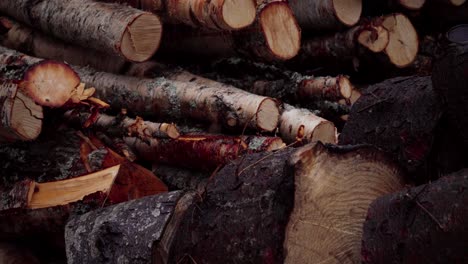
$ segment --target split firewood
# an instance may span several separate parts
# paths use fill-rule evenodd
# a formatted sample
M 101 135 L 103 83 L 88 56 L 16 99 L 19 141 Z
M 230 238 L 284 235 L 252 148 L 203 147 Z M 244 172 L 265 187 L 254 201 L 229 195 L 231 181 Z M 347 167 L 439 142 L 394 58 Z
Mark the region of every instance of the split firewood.
M 311 30 L 338 29 L 342 26 L 353 26 L 359 21 L 362 9 L 362 0 L 307 0 L 303 1 L 296 0 L 290 1 L 290 5 L 298 21 L 301 28 Z
M 336 129 L 333 123 L 327 120 L 315 115 L 307 109 L 299 109 L 290 105 L 284 104 L 284 108 L 279 123 L 279 133 L 286 143 L 292 143 L 298 141 L 305 143 L 320 141 L 324 143 L 337 143 L 337 138 Z
M 172 23 L 177 24 L 182 23 L 190 26 L 218 30 L 238 30 L 248 26 L 254 22 L 256 9 L 254 0 L 218 0 L 214 1 L 202 0 L 188 0 L 183 2 L 175 0 L 144 0 L 140 1 L 130 0 L 104 0 L 107 2 L 112 2 L 125 3 L 139 9 L 152 12 L 161 16 L 165 23 Z
M 191 191 L 197 190 L 205 188 L 206 185 L 210 177 L 210 173 L 205 171 L 195 171 L 192 169 L 188 169 L 180 167 L 170 166 L 162 164 L 158 164 L 154 163 L 152 167 L 152 172 L 160 178 L 168 187 L 170 191 L 178 190 Z
M 23 94 L 28 96 L 34 100 L 38 105 L 53 107 L 59 107 L 64 105 L 71 97 L 73 93 L 80 84 L 80 78 L 68 65 L 59 62 L 39 59 L 32 57 L 4 48 L 0 46 L 0 78 L 10 80 L 14 80 L 18 82 L 18 86 Z
M 9 18 L 4 17 L 0 17 L 0 45 L 12 49 L 34 56 L 41 58 L 50 59 L 66 62 L 73 65 L 88 66 L 107 72 L 120 73 L 129 63 L 123 58 L 116 55 L 112 55 L 91 49 L 64 42 L 61 40 L 47 35 L 38 30 L 17 22 Z
M 367 88 L 361 97 L 354 105 L 347 121 L 339 137 L 339 144 L 345 145 L 350 144 L 372 144 L 392 153 L 401 164 L 415 176 L 417 170 L 424 168 L 432 147 L 433 140 L 435 136 L 435 130 L 443 112 L 442 103 L 433 89 L 430 76 L 421 77 L 412 76 L 390 79 Z M 422 173 L 427 177 L 428 173 Z
M 208 57 L 228 57 L 237 54 L 269 61 L 282 60 L 287 60 L 292 58 L 298 54 L 300 48 L 301 36 L 301 31 L 287 2 L 280 0 L 266 0 L 257 6 L 257 17 L 256 21 L 253 25 L 242 30 L 229 33 L 195 31 L 190 28 L 186 28 L 178 27 L 165 29 L 165 39 L 161 48 L 161 55 L 169 54 L 173 60 L 174 56 L 185 59 L 195 56 L 206 59 Z
M 206 135 L 183 135 L 176 139 L 152 139 L 144 140 L 134 137 L 128 137 L 124 138 L 126 142 L 134 151 L 138 156 L 144 160 L 176 166 L 204 170 L 212 170 L 229 162 L 246 153 L 271 151 L 283 148 L 285 145 L 281 139 L 277 137 L 244 136 Z
M 68 42 L 110 53 L 117 54 L 131 61 L 143 61 L 149 59 L 157 50 L 160 42 L 162 30 L 161 22 L 157 16 L 146 12 L 116 4 L 95 2 L 90 0 L 76 0 L 66 1 L 56 0 L 36 2 L 32 3 L 28 0 L 20 0 L 15 2 L 5 1 L 0 2 L 0 11 L 27 25 L 35 27 L 49 34 Z
M 0 80 L 0 143 L 11 142 L 20 140 L 25 141 L 35 140 L 39 135 L 42 129 L 43 110 L 41 106 L 37 105 L 33 100 L 25 95 L 18 86 L 19 85 L 11 81 Z
M 63 232 L 63 227 L 67 218 L 70 213 L 85 212 L 89 210 L 111 204 L 118 203 L 158 193 L 167 191 L 167 187 L 149 171 L 140 166 L 130 162 L 106 147 L 95 138 L 90 138 L 71 130 L 46 133 L 33 143 L 17 143 L 0 147 L 0 156 L 3 161 L 1 181 L 2 185 L 0 205 L 0 237 L 19 237 L 32 234 L 58 233 Z
M 464 170 L 454 175 L 448 176 L 431 183 L 381 197 L 374 201 L 370 206 L 363 229 L 362 246 L 362 263 L 464 263 L 468 262 L 468 254 L 466 250 L 468 230 L 468 209 L 465 205 L 468 201 L 468 171 Z
M 90 113 L 82 112 L 78 112 L 71 110 L 64 114 L 64 118 L 71 123 L 77 123 L 81 127 L 95 129 L 102 131 L 110 135 L 119 137 L 128 136 L 135 136 L 141 139 L 154 138 L 178 138 L 180 134 L 177 128 L 174 124 L 164 123 L 156 123 L 148 121 L 144 121 L 140 116 L 134 119 L 128 117 L 124 115 L 112 116 L 100 113 L 94 118 L 92 118 Z M 90 118 L 94 119 L 88 124 Z

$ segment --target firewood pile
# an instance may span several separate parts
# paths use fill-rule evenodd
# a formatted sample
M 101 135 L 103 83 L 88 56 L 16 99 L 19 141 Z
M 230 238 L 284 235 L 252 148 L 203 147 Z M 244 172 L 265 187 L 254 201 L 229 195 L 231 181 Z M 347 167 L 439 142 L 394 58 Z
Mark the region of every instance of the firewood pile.
M 0 0 L 0 263 L 355 263 L 468 263 L 468 154 L 468 3 L 462 0 L 50 0 Z

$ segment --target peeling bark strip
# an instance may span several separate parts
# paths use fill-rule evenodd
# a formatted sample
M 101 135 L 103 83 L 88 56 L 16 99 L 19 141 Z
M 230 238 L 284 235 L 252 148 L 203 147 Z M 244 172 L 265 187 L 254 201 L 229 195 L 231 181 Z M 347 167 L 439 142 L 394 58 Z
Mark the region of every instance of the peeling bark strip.
M 336 133 L 336 129 L 333 123 L 315 115 L 307 109 L 297 109 L 290 105 L 285 104 L 284 109 L 279 122 L 279 129 L 281 136 L 286 143 L 292 143 L 296 141 L 300 141 L 304 143 L 319 141 L 323 143 L 337 143 Z
M 40 1 L 32 0 L 20 0 L 16 1 L 0 1 L 0 11 L 30 26 L 34 26 L 46 33 L 50 34 L 67 42 L 74 43 L 84 47 L 90 47 L 105 52 L 112 52 L 132 61 L 143 61 L 149 59 L 156 51 L 159 45 L 162 30 L 160 21 L 158 17 L 146 12 L 116 4 L 100 3 L 89 0 L 71 0 L 67 1 L 57 0 Z
M 279 149 L 286 146 L 280 138 L 276 137 L 244 136 L 202 135 L 188 135 L 182 136 L 176 139 L 149 139 L 146 141 L 135 138 L 125 138 L 126 143 L 144 160 L 189 168 L 205 170 L 212 170 L 231 161 L 244 154 L 258 152 L 271 151 Z
M 43 33 L 39 30 L 31 28 L 23 24 L 21 24 L 9 18 L 4 17 L 0 17 L 0 45 L 12 49 L 34 56 L 41 58 L 50 59 L 66 62 L 72 65 L 90 66 L 97 69 L 107 72 L 119 73 L 128 63 L 125 59 L 116 55 L 115 56 L 91 49 L 63 42 L 62 40 L 51 37 Z
M 289 3 L 302 29 L 308 29 L 318 30 L 329 29 L 338 29 L 341 25 L 352 26 L 358 22 L 360 18 L 362 9 L 362 0 L 290 0 Z
M 279 115 L 278 107 L 275 100 L 265 97 L 254 95 L 232 87 L 227 87 L 212 81 L 207 84 L 200 84 L 196 81 L 197 76 L 185 81 L 173 81 L 163 77 L 152 79 L 143 79 L 121 76 L 100 72 L 96 72 L 90 69 L 75 67 L 83 81 L 97 88 L 96 95 L 107 100 L 116 109 L 126 108 L 139 115 L 152 115 L 174 119 L 191 118 L 224 127 L 242 129 L 246 127 L 263 131 L 272 131 L 276 128 Z M 189 76 L 187 74 L 180 77 Z
M 35 104 L 33 100 L 23 94 L 18 87 L 18 84 L 10 81 L 0 80 L 0 142 L 4 143 L 7 142 L 12 142 L 20 140 L 27 141 L 36 139 L 39 135 L 42 129 L 43 110 L 41 106 Z
M 318 143 L 303 147 L 293 154 L 289 162 L 294 168 L 295 174 L 294 182 L 295 186 L 294 203 L 294 208 L 289 218 L 284 241 L 285 263 L 336 263 L 342 264 L 360 263 L 360 254 L 362 227 L 369 204 L 379 196 L 401 190 L 404 186 L 398 166 L 388 161 L 388 158 L 376 149 L 368 147 L 338 147 L 328 146 Z
M 152 138 L 178 138 L 180 134 L 177 128 L 174 124 L 162 123 L 156 123 L 148 121 L 144 121 L 142 118 L 138 117 L 134 119 L 124 116 L 111 116 L 100 113 L 88 128 L 93 128 L 105 132 L 110 135 L 118 137 L 129 136 L 135 136 L 141 139 Z M 63 114 L 66 120 L 71 123 L 78 123 L 80 127 L 84 127 L 90 119 L 91 115 L 90 113 L 78 112 L 71 110 Z
M 174 214 L 179 200 L 183 199 L 183 193 L 179 191 L 148 197 L 93 211 L 83 215 L 72 217 L 65 228 L 65 235 L 67 259 L 68 263 L 129 263 L 142 264 L 151 263 L 153 244 L 159 243 L 171 218 Z
M 468 263 L 468 253 L 466 249 L 468 242 L 468 196 L 468 172 L 465 170 L 431 183 L 381 197 L 374 201 L 370 206 L 363 229 L 364 233 L 362 239 L 362 263 L 368 264 L 373 263 L 435 263 Z
M 28 96 L 34 100 L 37 104 L 52 107 L 59 107 L 65 104 L 70 98 L 73 92 L 80 83 L 80 79 L 76 73 L 67 65 L 63 63 L 52 61 L 39 59 L 16 52 L 0 46 L 0 78 L 17 81 L 23 94 Z

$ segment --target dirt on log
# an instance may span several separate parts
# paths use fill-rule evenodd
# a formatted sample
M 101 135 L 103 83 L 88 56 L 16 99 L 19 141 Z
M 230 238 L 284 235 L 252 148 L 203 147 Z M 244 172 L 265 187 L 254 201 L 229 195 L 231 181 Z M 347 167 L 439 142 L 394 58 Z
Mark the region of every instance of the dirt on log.
M 364 231 L 362 239 L 362 263 L 434 263 L 468 263 L 468 254 L 466 247 L 468 243 L 468 200 L 468 170 L 463 170 L 453 175 L 444 177 L 434 182 L 424 185 L 381 197 L 371 204 L 363 227 Z

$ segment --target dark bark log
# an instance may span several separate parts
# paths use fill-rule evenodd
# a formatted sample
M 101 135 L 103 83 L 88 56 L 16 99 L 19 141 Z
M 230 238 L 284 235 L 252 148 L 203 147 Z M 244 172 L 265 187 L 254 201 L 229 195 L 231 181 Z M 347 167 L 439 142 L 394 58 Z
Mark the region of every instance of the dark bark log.
M 468 253 L 466 249 L 468 242 L 468 207 L 464 206 L 468 203 L 468 172 L 464 170 L 455 176 L 448 176 L 432 183 L 381 197 L 372 203 L 369 209 L 364 227 L 364 232 L 362 240 L 362 263 L 468 263 Z
M 183 193 L 179 191 L 176 191 L 119 204 L 78 216 L 71 217 L 66 226 L 65 235 L 67 258 L 68 263 L 151 263 L 153 244 L 159 242 L 163 236 L 166 226 L 173 215 L 178 201 L 182 199 Z
M 35 27 L 49 34 L 68 42 L 110 53 L 118 54 L 131 61 L 143 61 L 148 59 L 156 52 L 161 38 L 162 28 L 159 18 L 152 14 L 135 9 L 115 4 L 99 3 L 87 0 L 73 0 L 65 2 L 59 0 L 43 1 L 20 0 L 15 2 L 4 1 L 0 2 L 0 11 L 27 25 Z
M 153 164 L 152 172 L 165 183 L 170 191 L 178 190 L 182 190 L 186 191 L 204 189 L 208 181 L 210 176 L 210 172 L 195 171 L 192 169 L 181 168 L 182 166 L 177 167 L 164 165 L 160 164 Z
M 352 108 L 348 121 L 339 137 L 339 145 L 367 143 L 374 145 L 392 153 L 406 169 L 412 172 L 423 169 L 432 147 L 436 127 L 443 112 L 443 107 L 432 86 L 431 77 L 417 77 L 413 76 L 390 79 L 378 84 L 370 86 Z

